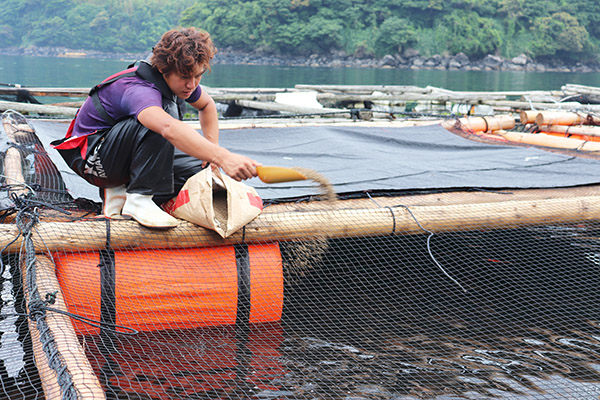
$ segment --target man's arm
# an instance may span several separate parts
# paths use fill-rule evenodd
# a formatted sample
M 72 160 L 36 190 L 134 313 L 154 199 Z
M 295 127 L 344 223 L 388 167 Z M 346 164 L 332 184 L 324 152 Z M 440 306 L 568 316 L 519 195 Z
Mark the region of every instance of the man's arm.
M 215 102 L 209 94 L 203 89 L 202 89 L 200 98 L 195 102 L 189 104 L 198 110 L 198 115 L 200 124 L 204 137 L 213 143 L 218 145 L 219 139 L 218 114 Z
M 151 106 L 141 111 L 138 115 L 138 119 L 140 123 L 156 133 L 160 134 L 177 148 L 189 155 L 199 159 L 208 161 L 223 169 L 226 174 L 237 180 L 247 179 L 256 176 L 256 167 L 259 163 L 245 156 L 235 153 L 233 153 L 213 142 L 214 138 L 214 131 L 209 131 L 209 136 L 212 135 L 212 141 L 201 135 L 189 125 L 184 122 L 174 118 L 163 110 L 161 107 Z M 209 118 L 208 125 L 210 128 L 212 122 Z M 218 139 L 218 127 L 216 133 Z

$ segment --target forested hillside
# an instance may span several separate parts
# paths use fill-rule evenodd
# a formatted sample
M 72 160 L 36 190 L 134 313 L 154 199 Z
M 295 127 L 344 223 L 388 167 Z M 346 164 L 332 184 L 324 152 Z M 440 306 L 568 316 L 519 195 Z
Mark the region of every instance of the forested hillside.
M 600 47 L 600 2 L 595 0 L 284 0 L 46 0 L 3 0 L 0 4 L 0 47 L 54 46 L 112 52 L 146 52 L 165 30 L 178 26 L 195 26 L 209 31 L 218 47 L 277 54 L 342 54 L 367 57 L 379 57 L 412 48 L 427 56 L 438 54 L 452 55 L 461 52 L 474 59 L 490 54 L 507 57 L 524 54 L 539 60 L 558 58 L 564 61 L 597 61 Z

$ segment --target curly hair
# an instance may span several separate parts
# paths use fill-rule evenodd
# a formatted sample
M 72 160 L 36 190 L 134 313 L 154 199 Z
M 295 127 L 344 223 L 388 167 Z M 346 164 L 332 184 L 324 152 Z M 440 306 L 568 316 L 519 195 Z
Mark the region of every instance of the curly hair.
M 170 30 L 163 34 L 160 40 L 154 48 L 150 60 L 153 66 L 163 73 L 168 74 L 174 72 L 182 76 L 191 76 L 194 72 L 196 65 L 200 65 L 206 70 L 210 71 L 210 62 L 217 51 L 208 33 L 207 32 L 191 27 L 178 30 L 176 29 Z

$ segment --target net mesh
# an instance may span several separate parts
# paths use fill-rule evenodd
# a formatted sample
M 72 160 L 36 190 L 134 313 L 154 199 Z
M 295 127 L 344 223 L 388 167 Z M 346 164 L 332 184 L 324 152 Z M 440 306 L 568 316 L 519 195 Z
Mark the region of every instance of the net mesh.
M 48 183 L 40 184 L 40 173 L 25 174 L 19 186 L 6 179 L 2 188 L 2 289 L 0 366 L 2 398 L 123 399 L 530 399 L 598 398 L 600 394 L 599 240 L 599 186 L 488 192 L 426 192 L 417 194 L 337 199 L 322 176 L 319 200 L 270 204 L 242 230 L 226 239 L 186 221 L 173 230 L 145 229 L 133 221 L 111 221 L 96 217 L 100 205 L 71 198 L 43 149 L 30 142 L 35 135 L 25 121 L 4 117 L 4 132 L 17 126 L 23 132 L 4 149 L 17 148 L 24 172 L 44 164 Z

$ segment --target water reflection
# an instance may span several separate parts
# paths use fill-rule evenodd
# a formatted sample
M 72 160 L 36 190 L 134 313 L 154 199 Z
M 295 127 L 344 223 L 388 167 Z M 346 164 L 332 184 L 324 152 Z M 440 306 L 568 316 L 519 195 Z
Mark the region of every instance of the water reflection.
M 278 349 L 282 341 L 282 331 L 279 323 L 240 328 L 232 326 L 187 330 L 150 332 L 144 332 L 132 337 L 117 336 L 116 341 L 108 343 L 102 336 L 87 336 L 83 343 L 109 399 L 231 399 L 252 398 L 260 393 L 279 393 L 280 387 L 272 382 L 284 374 L 283 368 L 278 361 L 280 356 Z
M 548 227 L 542 229 L 438 235 L 433 241 L 436 258 L 469 290 L 466 294 L 456 289 L 426 257 L 425 238 L 414 237 L 332 242 L 326 266 L 293 290 L 286 312 L 286 338 L 283 349 L 287 367 L 297 372 L 287 384 L 301 387 L 308 383 L 312 391 L 333 398 L 355 397 L 372 399 L 439 398 L 558 398 L 596 399 L 600 393 L 600 333 L 598 315 L 598 267 L 587 258 L 595 227 L 582 226 L 571 229 Z M 363 259 L 351 259 L 358 249 L 362 249 Z

